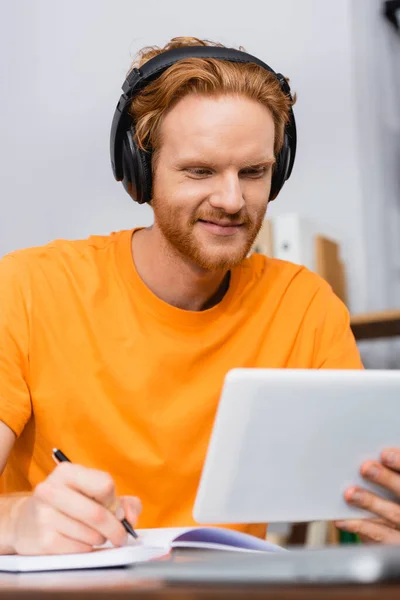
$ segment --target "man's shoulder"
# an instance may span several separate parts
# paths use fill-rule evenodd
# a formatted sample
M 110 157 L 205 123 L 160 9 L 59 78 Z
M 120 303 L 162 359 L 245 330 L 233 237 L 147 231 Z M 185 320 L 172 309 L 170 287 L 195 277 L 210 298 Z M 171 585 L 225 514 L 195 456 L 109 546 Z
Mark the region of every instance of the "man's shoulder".
M 88 259 L 89 263 L 102 257 L 114 248 L 123 237 L 128 235 L 130 231 L 124 230 L 105 235 L 92 235 L 87 238 L 74 240 L 62 239 L 56 239 L 46 244 L 13 251 L 5 255 L 0 261 L 0 269 L 4 270 L 40 272 L 43 269 L 47 270 L 59 269 L 68 265 L 73 268 L 75 264 L 78 269 L 83 265 L 82 259 Z
M 56 262 L 64 257 L 80 257 L 87 253 L 102 251 L 113 245 L 120 240 L 119 239 L 130 232 L 124 230 L 105 235 L 92 235 L 84 239 L 77 239 L 73 240 L 65 239 L 56 239 L 45 244 L 12 251 L 4 256 L 2 260 L 4 259 L 27 264 L 31 262 L 47 260 Z
M 254 254 L 246 259 L 244 267 L 249 267 L 257 280 L 262 279 L 267 287 L 271 290 L 271 286 L 281 290 L 290 291 L 297 293 L 302 292 L 309 294 L 320 290 L 326 293 L 332 293 L 330 285 L 320 276 L 303 265 L 301 265 L 280 259 L 272 258 L 259 254 Z
M 25 291 L 34 289 L 38 292 L 57 285 L 61 291 L 63 284 L 70 285 L 72 281 L 88 282 L 93 277 L 93 273 L 104 272 L 109 272 L 110 261 L 116 260 L 117 249 L 122 242 L 124 237 L 129 238 L 129 230 L 116 232 L 108 235 L 93 235 L 85 239 L 74 240 L 58 239 L 43 245 L 13 251 L 5 255 L 0 261 L 0 289 L 11 287 Z
M 318 329 L 335 328 L 347 328 L 349 324 L 349 312 L 347 307 L 335 293 L 329 283 L 319 275 L 304 266 L 278 259 L 258 255 L 249 257 L 253 275 L 256 274 L 257 288 L 256 297 L 261 298 L 260 309 L 272 314 L 277 321 L 283 320 L 286 326 L 290 324 L 292 328 L 307 326 L 314 330 Z

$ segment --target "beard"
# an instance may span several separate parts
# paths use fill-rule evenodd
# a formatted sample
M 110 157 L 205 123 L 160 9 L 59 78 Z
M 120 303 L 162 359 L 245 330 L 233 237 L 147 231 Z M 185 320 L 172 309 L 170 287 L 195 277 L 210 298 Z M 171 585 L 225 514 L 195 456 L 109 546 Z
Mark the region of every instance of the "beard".
M 247 256 L 263 223 L 267 206 L 263 206 L 251 217 L 245 209 L 234 215 L 226 213 L 220 209 L 199 210 L 193 217 L 185 217 L 180 206 L 171 206 L 166 199 L 153 197 L 151 205 L 154 211 L 155 222 L 170 247 L 184 259 L 206 270 L 227 270 L 241 263 Z M 220 221 L 223 220 L 234 225 L 241 223 L 239 230 L 232 236 L 220 236 L 212 234 L 204 230 L 199 220 L 210 221 Z

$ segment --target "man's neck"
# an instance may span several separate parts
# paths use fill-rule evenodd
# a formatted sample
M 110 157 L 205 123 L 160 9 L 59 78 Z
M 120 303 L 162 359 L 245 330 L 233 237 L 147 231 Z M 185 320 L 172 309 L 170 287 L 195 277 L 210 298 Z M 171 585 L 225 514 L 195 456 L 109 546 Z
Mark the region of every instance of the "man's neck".
M 186 262 L 180 257 L 174 254 L 157 230 L 153 227 L 136 231 L 132 237 L 132 254 L 136 269 L 140 277 L 147 287 L 159 298 L 171 305 L 185 310 L 200 311 L 208 309 L 220 302 L 224 296 L 229 286 L 230 273 L 225 271 L 209 271 Z

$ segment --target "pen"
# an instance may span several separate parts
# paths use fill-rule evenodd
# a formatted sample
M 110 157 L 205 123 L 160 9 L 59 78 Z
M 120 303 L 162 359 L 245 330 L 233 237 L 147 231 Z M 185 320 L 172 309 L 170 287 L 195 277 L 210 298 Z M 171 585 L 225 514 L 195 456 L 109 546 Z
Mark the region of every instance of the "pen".
M 52 452 L 54 458 L 59 462 L 71 462 L 67 457 L 61 450 L 53 448 Z M 138 535 L 132 527 L 130 523 L 124 518 L 121 522 L 125 529 L 130 535 L 136 539 L 138 539 Z

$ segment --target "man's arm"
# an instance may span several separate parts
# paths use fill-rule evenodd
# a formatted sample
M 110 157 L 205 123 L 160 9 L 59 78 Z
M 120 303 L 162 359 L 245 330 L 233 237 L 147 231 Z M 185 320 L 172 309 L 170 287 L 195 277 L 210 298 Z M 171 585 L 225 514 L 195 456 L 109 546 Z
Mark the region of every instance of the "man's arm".
M 31 414 L 30 396 L 27 381 L 29 366 L 28 356 L 29 334 L 27 305 L 25 299 L 29 278 L 24 266 L 14 256 L 10 255 L 0 259 L 0 475 L 4 471 L 10 452 L 17 437 L 22 431 Z M 0 553 L 13 553 L 10 538 L 12 516 L 16 507 L 21 503 L 24 498 L 21 494 L 0 495 Z
M 134 527 L 141 508 L 140 499 L 133 497 L 117 497 L 114 482 L 108 473 L 69 463 L 60 463 L 46 479 L 36 486 L 32 493 L 24 495 L 8 495 L 0 496 L 0 554 L 16 554 L 30 555 L 91 552 L 94 546 L 100 546 L 108 540 L 116 547 L 127 543 L 127 534 L 120 521 L 126 517 Z
M 13 553 L 13 549 L 10 543 L 9 527 L 11 519 L 10 517 L 14 507 L 21 501 L 21 496 L 0 496 L 0 554 L 8 554 Z M 3 472 L 5 467 L 11 450 L 16 438 L 15 434 L 4 422 L 0 421 L 0 477 Z
M 16 438 L 15 433 L 5 423 L 0 420 L 0 476 L 4 470 L 6 464 L 11 450 L 13 445 Z
M 15 548 L 12 543 L 12 524 L 14 520 L 14 514 L 18 504 L 24 499 L 23 496 L 9 496 L 0 496 L 0 555 L 7 554 L 15 554 L 16 552 Z
M 46 479 L 38 484 L 32 492 L 0 495 L 0 553 L 45 554 L 87 552 L 109 539 L 114 545 L 122 545 L 126 539 L 126 532 L 120 521 L 125 516 L 134 526 L 141 508 L 139 500 L 133 497 L 117 497 L 114 481 L 108 473 L 74 464 L 62 463 L 55 468 Z M 29 359 L 30 350 L 32 290 L 30 286 L 30 271 L 17 256 L 8 256 L 0 260 L 0 473 L 3 471 L 16 438 L 21 434 L 32 415 L 32 409 L 29 385 L 30 366 Z
M 81 466 L 62 463 L 31 493 L 0 495 L 0 554 L 46 554 L 90 551 L 96 545 L 101 545 L 108 539 L 115 545 L 120 545 L 126 542 L 126 533 L 119 521 L 126 516 L 134 525 L 141 508 L 140 501 L 132 497 L 117 498 L 113 480 L 108 474 L 94 469 L 88 469 Z M 15 434 L 4 422 L 0 421 L 0 476 L 4 469 L 10 452 L 16 438 Z

